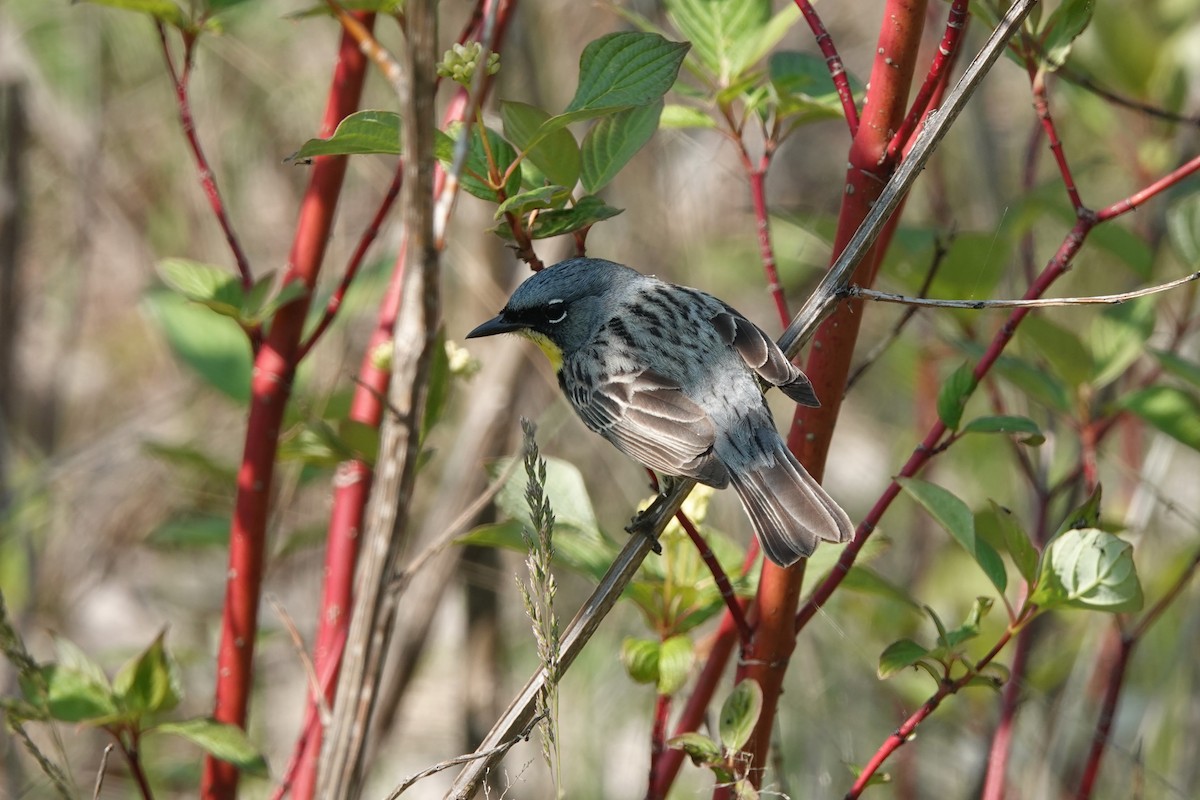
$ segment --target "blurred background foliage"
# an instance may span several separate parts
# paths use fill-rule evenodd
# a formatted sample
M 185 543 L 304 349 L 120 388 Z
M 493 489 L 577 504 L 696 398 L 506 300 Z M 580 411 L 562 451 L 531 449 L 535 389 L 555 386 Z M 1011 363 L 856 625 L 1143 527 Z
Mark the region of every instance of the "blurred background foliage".
M 49 657 L 51 630 L 72 639 L 111 672 L 163 630 L 181 667 L 188 715 L 207 713 L 224 577 L 224 543 L 243 428 L 249 351 L 239 333 L 194 335 L 200 309 L 165 291 L 155 265 L 169 256 L 227 265 L 226 246 L 197 185 L 152 27 L 145 19 L 82 3 L 9 0 L 0 7 L 0 151 L 16 160 L 13 244 L 18 289 L 3 312 L 0 385 L 0 581 L 10 614 L 35 655 Z M 962 620 L 989 584 L 967 555 L 911 501 L 900 501 L 885 519 L 870 565 L 879 583 L 843 587 L 798 640 L 776 738 L 783 788 L 793 797 L 839 797 L 858 764 L 933 690 L 928 676 L 911 670 L 880 682 L 878 654 L 898 637 L 932 638 L 924 603 L 948 621 Z M 1028 156 L 1037 125 L 1023 68 L 1005 60 L 993 71 L 917 184 L 877 287 L 915 294 L 944 246 L 930 296 L 959 299 L 1015 297 L 1025 290 L 1024 250 L 1040 269 L 1074 219 L 1049 153 Z M 299 15 L 306 2 L 247 2 L 229 11 L 199 48 L 192 109 L 240 237 L 254 264 L 283 268 L 306 168 L 283 160 L 315 133 L 339 31 L 328 17 Z M 1164 173 L 1197 150 L 1197 128 L 1114 106 L 1083 85 L 1089 81 L 1149 105 L 1194 117 L 1200 109 L 1200 2 L 1098 0 L 1093 21 L 1050 88 L 1050 103 L 1085 202 L 1099 208 Z M 468 750 L 537 663 L 513 579 L 520 557 L 477 549 L 412 612 L 432 619 L 429 641 L 406 655 L 409 672 L 386 697 L 393 706 L 370 786 L 375 795 L 428 764 Z M 626 211 L 592 230 L 588 252 L 715 293 L 778 334 L 759 260 L 748 190 L 734 150 L 718 130 L 665 128 L 605 190 L 605 201 Z M 537 419 L 542 453 L 578 465 L 598 527 L 617 540 L 633 508 L 650 493 L 643 472 L 584 430 L 559 397 L 552 372 L 533 348 L 491 340 L 470 348 L 481 370 L 449 377 L 441 421 L 430 431 L 415 520 L 455 514 L 486 485 L 486 465 L 517 452 L 520 414 Z M 1042 311 L 1018 336 L 1012 360 L 967 409 L 984 413 L 993 394 L 1037 422 L 1047 440 L 1027 453 L 1036 471 L 1054 481 L 1078 465 L 1080 417 L 1121 396 L 1127 376 L 1162 368 L 1189 397 L 1197 397 L 1195 334 L 1167 343 L 1197 313 L 1192 286 L 1123 309 L 1075 308 Z M 850 388 L 835 438 L 825 484 L 857 520 L 934 420 L 939 386 L 1004 321 L 1000 312 L 923 311 Z M 1200 790 L 1200 615 L 1191 585 L 1137 650 L 1097 797 L 1194 797 Z M 653 689 L 632 683 L 620 663 L 623 639 L 647 634 L 634 604 L 623 604 L 565 678 L 560 695 L 563 784 L 569 797 L 636 797 L 644 791 Z M 1015 797 L 1063 796 L 1094 731 L 1098 666 L 1110 652 L 1108 617 L 1071 611 L 1043 621 L 1025 678 L 1010 773 Z M 1102 450 L 1103 521 L 1131 541 L 1148 598 L 1157 598 L 1198 546 L 1197 443 L 1166 424 L 1122 426 Z M 788 298 L 796 309 L 827 265 L 845 166 L 845 122 L 832 117 L 803 126 L 777 154 L 768 185 L 776 250 Z M 1195 271 L 1200 255 L 1200 209 L 1193 180 L 1095 233 L 1056 295 L 1121 292 Z M 600 33 L 629 27 L 614 7 L 546 0 L 523 4 L 513 21 L 495 96 L 562 109 L 571 98 L 580 50 Z M 996 694 L 982 688 L 953 697 L 889 765 L 893 781 L 874 797 L 975 797 L 996 713 Z M 314 429 L 343 410 L 399 238 L 394 221 L 298 381 L 288 445 L 312 456 Z M 267 591 L 306 637 L 312 635 L 332 469 L 285 460 L 274 506 Z M 443 257 L 448 341 L 496 311 L 524 272 L 490 228 L 492 208 L 464 195 Z M 264 611 L 251 733 L 278 774 L 299 724 L 306 679 L 280 612 Z M 1029 524 L 1037 506 L 1003 436 L 968 436 L 922 476 L 946 486 L 978 511 L 994 499 Z M 324 276 L 327 293 L 391 178 L 390 158 L 353 157 Z M 881 2 L 821 4 L 849 71 L 864 79 L 872 59 Z M 165 742 L 146 753 L 160 796 L 193 795 L 199 766 L 193 749 Z M 534 743 L 514 750 L 496 784 L 514 797 L 548 796 Z M 1105 383 L 1082 363 L 1102 350 L 1105 326 L 1138 326 L 1147 334 Z M 46 790 L 35 768 L 5 739 L 3 797 L 38 797 Z M 61 729 L 81 786 L 94 774 L 103 743 L 97 733 Z M 732 496 L 715 496 L 706 523 L 744 545 L 749 532 Z M 879 305 L 866 307 L 860 357 L 886 338 L 904 309 Z M 569 617 L 591 580 L 563 568 L 558 613 Z M 395 109 L 390 88 L 373 75 L 362 108 Z M 440 5 L 447 44 L 470 9 L 457 0 Z M 687 767 L 673 797 L 704 793 L 712 778 Z M 472 452 L 462 452 L 463 432 L 497 415 L 500 421 Z M 810 33 L 795 25 L 782 46 L 815 54 Z M 569 242 L 550 239 L 537 247 L 546 264 L 568 254 Z M 1051 530 L 1083 496 L 1052 502 Z M 997 613 L 984 620 L 981 641 L 994 641 L 1004 623 Z M 130 796 L 117 765 L 104 796 Z M 446 784 L 434 777 L 410 794 L 435 798 Z M 663 23 L 657 4 L 633 1 L 628 8 Z M 379 25 L 382 42 L 402 47 L 394 25 Z M 984 27 L 973 23 L 964 50 L 977 50 Z M 1152 348 L 1171 346 L 1180 362 L 1153 358 Z M 250 780 L 246 796 L 265 794 L 270 782 Z M 693 632 L 702 655 L 707 628 Z

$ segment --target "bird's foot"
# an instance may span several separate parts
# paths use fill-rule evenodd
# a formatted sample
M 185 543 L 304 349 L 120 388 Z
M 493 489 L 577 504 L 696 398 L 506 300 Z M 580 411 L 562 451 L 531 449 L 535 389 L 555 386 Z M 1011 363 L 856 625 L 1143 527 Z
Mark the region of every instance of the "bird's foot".
M 662 546 L 658 540 L 655 528 L 656 510 L 660 503 L 662 497 L 658 497 L 651 505 L 636 513 L 625 529 L 630 535 L 641 535 L 649 540 L 652 551 L 661 556 Z
M 661 555 L 662 549 L 656 533 L 656 522 L 661 514 L 662 507 L 680 479 L 674 476 L 662 476 L 660 480 L 660 490 L 658 494 L 650 505 L 637 513 L 626 527 L 626 531 L 631 534 L 640 534 L 650 540 L 652 550 L 657 554 Z

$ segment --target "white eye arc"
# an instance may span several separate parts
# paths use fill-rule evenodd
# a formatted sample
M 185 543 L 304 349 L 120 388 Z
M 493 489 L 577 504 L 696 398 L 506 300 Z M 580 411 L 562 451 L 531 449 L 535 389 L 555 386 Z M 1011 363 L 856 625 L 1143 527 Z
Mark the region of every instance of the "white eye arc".
M 552 312 L 552 309 L 556 306 L 564 306 L 561 310 L 561 313 L 555 318 L 551 318 L 547 314 L 547 322 L 554 324 L 561 322 L 566 318 L 567 313 L 563 300 L 555 298 L 549 301 L 547 305 L 547 309 Z

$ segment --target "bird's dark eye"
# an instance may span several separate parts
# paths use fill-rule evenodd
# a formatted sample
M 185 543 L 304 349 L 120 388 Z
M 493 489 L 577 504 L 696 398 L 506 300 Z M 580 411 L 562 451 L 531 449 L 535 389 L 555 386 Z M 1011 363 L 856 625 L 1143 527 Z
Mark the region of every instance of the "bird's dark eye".
M 567 312 L 564 301 L 560 299 L 553 299 L 549 301 L 545 310 L 545 321 L 551 324 L 556 324 L 561 322 L 566 318 Z

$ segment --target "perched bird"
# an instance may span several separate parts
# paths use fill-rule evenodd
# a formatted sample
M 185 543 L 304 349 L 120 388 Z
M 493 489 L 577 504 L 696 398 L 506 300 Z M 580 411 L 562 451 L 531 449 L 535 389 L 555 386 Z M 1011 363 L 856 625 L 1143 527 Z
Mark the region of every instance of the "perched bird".
M 514 332 L 536 342 L 554 365 L 561 388 L 583 422 L 637 462 L 667 476 L 683 476 L 717 488 L 734 485 L 767 558 L 783 567 L 811 554 L 819 541 L 846 542 L 855 531 L 846 513 L 799 464 L 778 433 L 758 380 L 778 387 L 792 400 L 811 407 L 819 405 L 809 380 L 762 330 L 721 300 L 697 290 L 667 283 L 611 261 L 576 257 L 539 271 L 518 287 L 500 313 L 467 334 L 467 339 Z

